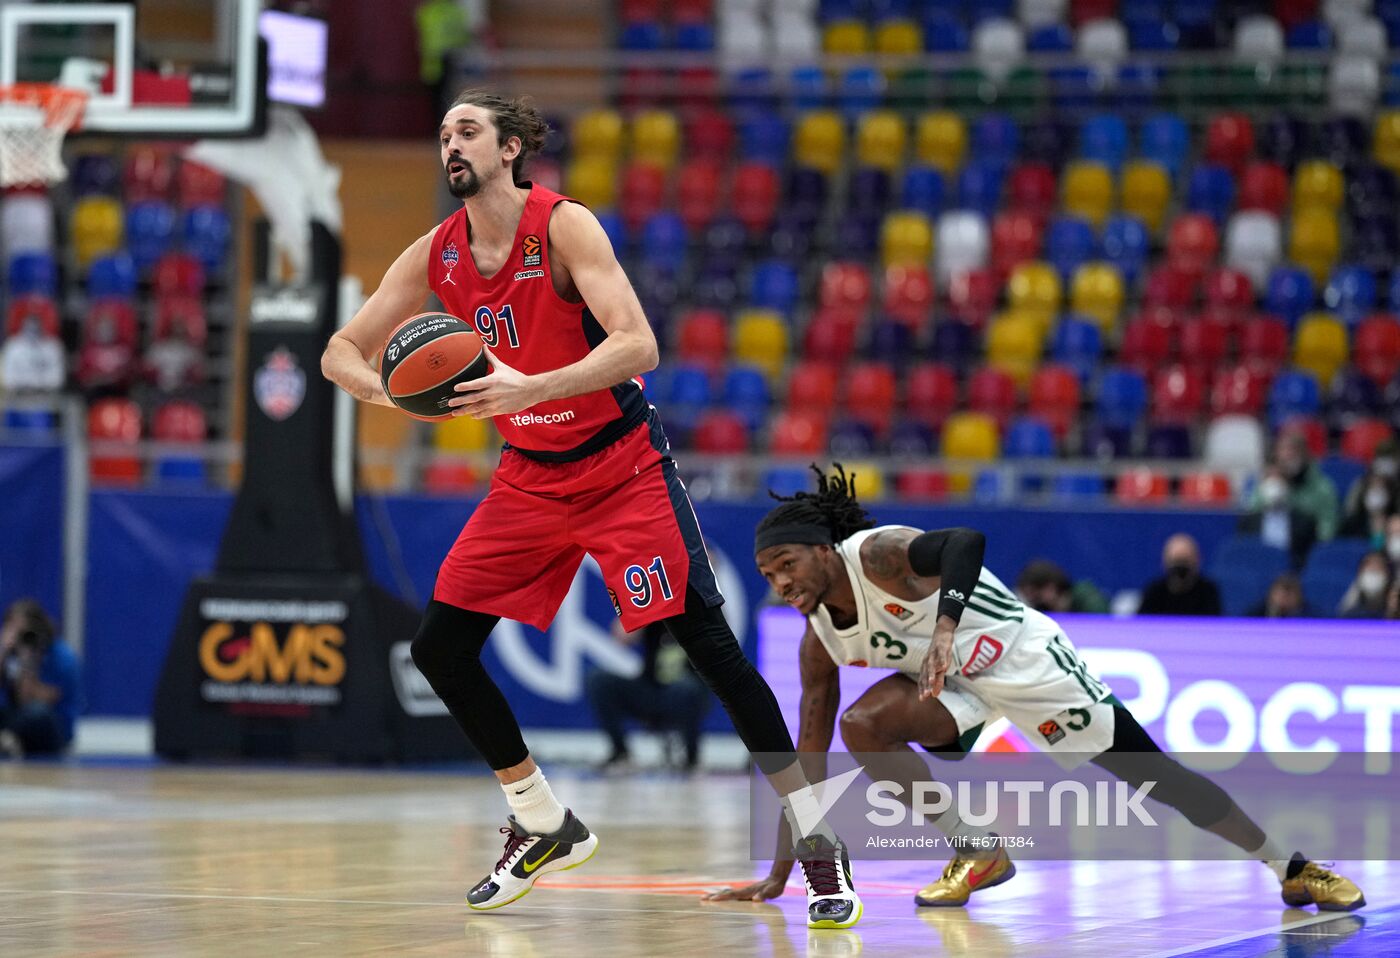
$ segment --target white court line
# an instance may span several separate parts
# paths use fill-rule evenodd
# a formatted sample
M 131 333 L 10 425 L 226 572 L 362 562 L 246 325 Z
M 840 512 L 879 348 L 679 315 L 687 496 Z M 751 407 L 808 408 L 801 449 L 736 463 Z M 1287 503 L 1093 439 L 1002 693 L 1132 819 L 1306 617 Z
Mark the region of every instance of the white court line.
M 1340 919 L 1349 913 L 1341 912 L 1331 912 L 1295 921 L 1286 925 L 1272 926 L 1252 931 L 1238 933 L 1213 940 L 1157 954 L 1152 958 L 1172 958 L 1209 948 L 1222 946 L 1253 938 L 1271 934 L 1285 934 L 1298 929 Z

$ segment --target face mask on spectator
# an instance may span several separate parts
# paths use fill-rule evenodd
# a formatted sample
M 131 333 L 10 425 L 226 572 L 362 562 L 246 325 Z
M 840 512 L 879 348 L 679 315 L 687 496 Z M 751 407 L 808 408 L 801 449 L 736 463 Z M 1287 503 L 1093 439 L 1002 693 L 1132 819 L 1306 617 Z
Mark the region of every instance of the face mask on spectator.
M 1367 512 L 1372 513 L 1382 513 L 1387 511 L 1390 505 L 1390 495 L 1388 490 L 1382 486 L 1372 486 L 1366 492 L 1364 499 L 1364 505 Z
M 1396 478 L 1400 473 L 1400 461 L 1392 457 L 1383 457 L 1374 458 L 1372 465 L 1373 471 L 1378 475 L 1387 478 Z
M 1284 502 L 1287 496 L 1287 485 L 1283 479 L 1272 476 L 1263 480 L 1260 485 L 1260 494 L 1262 503 L 1269 508 L 1276 508 Z
M 1385 590 L 1387 583 L 1387 577 L 1385 573 L 1376 569 L 1368 569 L 1357 576 L 1357 584 L 1360 591 L 1363 595 L 1372 598 L 1379 595 Z
M 1386 553 L 1393 563 L 1400 563 L 1400 534 L 1389 538 L 1386 545 Z

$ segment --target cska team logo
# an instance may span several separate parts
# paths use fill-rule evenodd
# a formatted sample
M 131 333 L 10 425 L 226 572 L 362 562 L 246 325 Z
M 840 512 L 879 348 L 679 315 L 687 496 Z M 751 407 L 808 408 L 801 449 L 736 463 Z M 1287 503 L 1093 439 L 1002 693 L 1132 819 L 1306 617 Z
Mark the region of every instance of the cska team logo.
M 452 278 L 452 272 L 459 263 L 459 252 L 454 242 L 449 241 L 443 248 L 441 254 L 441 261 L 447 271 L 443 282 L 449 283 L 455 286 L 455 282 Z
M 300 408 L 306 393 L 306 375 L 298 364 L 295 356 L 284 346 L 280 346 L 267 356 L 264 363 L 253 375 L 254 397 L 260 409 L 271 419 L 279 422 L 287 419 Z

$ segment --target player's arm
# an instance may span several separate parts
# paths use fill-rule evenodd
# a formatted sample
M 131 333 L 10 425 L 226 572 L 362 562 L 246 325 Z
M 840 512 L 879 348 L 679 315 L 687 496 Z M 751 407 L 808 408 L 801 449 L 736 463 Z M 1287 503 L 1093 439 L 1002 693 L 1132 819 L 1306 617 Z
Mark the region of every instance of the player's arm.
M 825 778 L 826 756 L 832 742 L 840 699 L 839 670 L 809 624 L 799 647 L 799 666 L 802 689 L 797 750 L 804 755 L 803 767 L 810 782 Z M 789 859 L 775 859 L 767 878 L 740 888 L 727 888 L 706 896 L 706 900 L 743 900 L 760 901 L 780 896 L 783 892 L 795 862 Z M 776 847 L 785 849 L 794 847 L 791 830 L 786 814 L 780 814 Z
M 612 248 L 611 243 L 598 220 L 587 208 L 575 203 L 559 203 L 551 216 L 548 235 L 553 257 L 569 273 L 572 282 L 607 336 L 581 360 L 560 368 L 529 375 L 514 371 L 492 356 L 493 373 L 474 381 L 457 385 L 457 390 L 465 395 L 449 402 L 477 418 L 512 413 L 545 401 L 561 399 L 609 388 L 655 368 L 659 357 L 657 343 L 637 297 Z
M 378 373 L 370 363 L 392 330 L 421 308 L 428 296 L 428 259 L 433 233 L 429 232 L 409 246 L 387 270 L 380 285 L 346 326 L 332 336 L 323 354 L 321 364 L 323 375 L 360 401 L 393 405 L 385 393 Z
M 941 593 L 932 642 L 922 666 L 918 685 L 921 700 L 936 697 L 942 688 L 945 674 L 950 664 L 953 638 L 967 600 L 978 582 L 985 552 L 985 536 L 976 530 L 961 527 L 917 533 L 912 530 L 889 530 L 877 532 L 862 542 L 860 551 L 863 570 L 879 586 L 888 588 L 915 579 L 938 578 Z

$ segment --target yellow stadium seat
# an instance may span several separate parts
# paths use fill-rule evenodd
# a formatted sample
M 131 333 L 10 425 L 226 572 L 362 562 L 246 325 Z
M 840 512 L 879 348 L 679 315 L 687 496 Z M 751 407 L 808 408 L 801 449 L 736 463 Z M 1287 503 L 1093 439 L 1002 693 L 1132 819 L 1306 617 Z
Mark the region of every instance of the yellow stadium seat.
M 70 232 L 79 268 L 85 269 L 96 258 L 114 252 L 122 247 L 124 231 L 122 206 L 118 200 L 103 196 L 90 196 L 78 201 L 74 206 L 70 222 Z
M 1062 296 L 1062 287 L 1057 271 L 1046 262 L 1028 261 L 1019 264 L 1013 269 L 1007 283 L 1008 302 L 1011 310 L 1032 315 L 1038 322 L 1043 333 L 1048 331 L 1061 306 Z
M 469 416 L 461 416 L 436 424 L 433 430 L 433 447 L 439 451 L 456 453 L 475 452 L 490 449 L 497 443 L 491 420 L 478 420 Z
M 1322 160 L 1310 160 L 1299 165 L 1294 175 L 1292 200 L 1295 213 L 1303 209 L 1315 207 L 1335 213 L 1341 205 L 1344 197 L 1344 183 L 1341 171 L 1332 163 Z
M 857 131 L 856 158 L 858 165 L 882 169 L 893 172 L 903 165 L 906 142 L 906 131 L 902 118 L 894 111 L 882 110 L 865 114 L 859 119 Z
M 882 265 L 887 268 L 893 266 L 927 266 L 932 259 L 933 247 L 933 226 L 926 215 L 917 211 L 903 210 L 888 214 L 883 223 L 881 241 L 881 253 Z
M 793 157 L 796 164 L 813 168 L 832 175 L 841 167 L 844 159 L 846 135 L 842 119 L 836 112 L 828 110 L 819 110 L 806 113 L 800 119 L 794 136 Z
M 585 113 L 576 118 L 571 127 L 570 140 L 574 157 L 603 157 L 617 163 L 621 157 L 625 122 L 616 110 L 602 109 Z
M 1078 161 L 1069 164 L 1064 174 L 1063 206 L 1066 213 L 1081 217 L 1100 227 L 1113 210 L 1113 186 L 1112 175 L 1105 165 L 1088 161 Z
M 681 147 L 681 137 L 679 123 L 674 113 L 664 110 L 641 111 L 633 117 L 631 127 L 631 156 L 633 160 L 646 162 L 668 171 L 675 166 Z
M 1380 113 L 1376 118 L 1373 136 L 1373 151 L 1375 159 L 1381 164 L 1400 174 L 1400 109 Z
M 905 19 L 891 19 L 883 22 L 876 29 L 874 40 L 875 51 L 880 54 L 895 55 L 917 55 L 922 53 L 924 44 L 922 32 L 916 21 Z
M 1289 258 L 1309 273 L 1317 287 L 1322 289 L 1338 256 L 1340 242 L 1338 221 L 1335 213 L 1313 206 L 1297 211 L 1293 216 L 1289 241 Z
M 944 111 L 926 113 L 920 116 L 917 124 L 915 151 L 919 162 L 936 168 L 948 175 L 957 173 L 964 163 L 968 136 L 965 122 L 958 114 Z
M 1124 296 L 1124 283 L 1120 272 L 1110 263 L 1096 262 L 1084 264 L 1076 272 L 1071 283 L 1070 310 L 1094 319 L 1103 331 L 1108 332 L 1114 329 L 1123 306 Z
M 1345 325 L 1331 314 L 1323 312 L 1306 314 L 1300 322 L 1295 335 L 1293 347 L 1293 361 L 1295 366 L 1313 374 L 1324 389 L 1339 369 L 1347 363 L 1349 357 L 1348 338 Z
M 1008 312 L 997 316 L 990 325 L 987 335 L 986 358 L 991 365 L 1008 373 L 1023 389 L 1039 365 L 1043 347 L 1042 326 L 1033 316 Z
M 565 193 L 594 210 L 610 209 L 615 204 L 617 171 L 613 162 L 600 156 L 576 158 L 566 170 L 565 183 Z
M 1000 447 L 998 430 L 995 420 L 987 414 L 972 412 L 958 412 L 950 416 L 945 423 L 942 434 L 942 454 L 945 458 L 980 461 L 994 461 L 1000 457 Z M 963 470 L 955 470 L 949 473 L 949 487 L 952 492 L 966 493 L 971 487 L 971 474 Z
M 776 311 L 756 310 L 745 310 L 738 315 L 733 332 L 733 357 L 736 361 L 749 363 L 761 368 L 770 380 L 777 380 L 782 374 L 788 355 L 789 348 L 787 327 L 780 315 Z
M 1154 162 L 1138 160 L 1129 163 L 1124 167 L 1121 186 L 1123 212 L 1139 218 L 1152 233 L 1160 232 L 1171 200 L 1171 180 L 1165 168 Z
M 860 461 L 854 462 L 844 461 L 843 465 L 848 475 L 855 474 L 854 491 L 861 501 L 875 501 L 884 498 L 886 486 L 885 478 L 879 467 L 873 463 Z
M 862 20 L 835 20 L 827 26 L 823 35 L 823 49 L 825 53 L 833 55 L 863 55 L 872 51 L 872 38 L 868 25 Z

